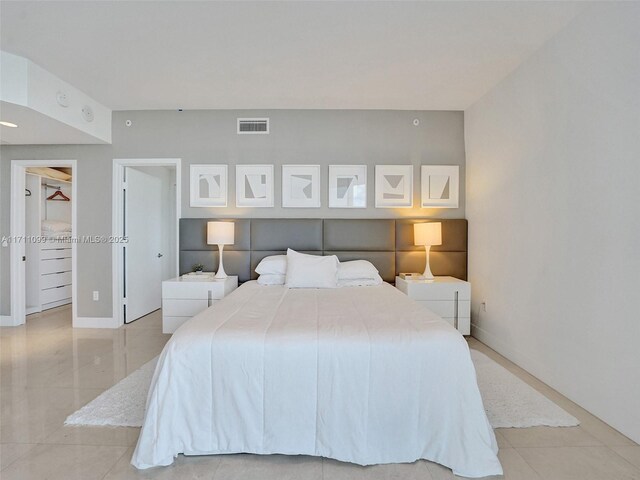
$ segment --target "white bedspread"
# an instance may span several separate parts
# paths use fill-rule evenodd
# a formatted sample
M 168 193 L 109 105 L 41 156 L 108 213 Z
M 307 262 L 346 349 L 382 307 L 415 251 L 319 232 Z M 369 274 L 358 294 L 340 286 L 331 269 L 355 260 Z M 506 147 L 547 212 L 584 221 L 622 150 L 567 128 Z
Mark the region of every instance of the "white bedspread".
M 485 414 L 467 344 L 454 328 L 389 285 L 333 289 L 291 289 L 248 282 L 218 303 L 180 327 L 162 351 L 149 393 L 146 416 L 132 463 L 137 469 L 171 464 L 178 453 L 190 455 L 235 453 L 316 455 L 359 464 L 404 463 L 426 458 L 451 468 L 458 475 L 477 477 L 502 473 L 494 434 Z

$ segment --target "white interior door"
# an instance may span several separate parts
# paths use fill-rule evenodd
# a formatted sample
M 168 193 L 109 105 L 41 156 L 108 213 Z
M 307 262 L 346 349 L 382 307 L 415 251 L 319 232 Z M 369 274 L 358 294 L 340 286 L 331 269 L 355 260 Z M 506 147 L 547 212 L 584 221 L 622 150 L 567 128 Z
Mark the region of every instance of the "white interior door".
M 126 312 L 125 323 L 129 323 L 161 307 L 162 262 L 162 183 L 160 179 L 131 167 L 126 167 L 125 222 L 124 231 L 128 239 L 124 254 Z

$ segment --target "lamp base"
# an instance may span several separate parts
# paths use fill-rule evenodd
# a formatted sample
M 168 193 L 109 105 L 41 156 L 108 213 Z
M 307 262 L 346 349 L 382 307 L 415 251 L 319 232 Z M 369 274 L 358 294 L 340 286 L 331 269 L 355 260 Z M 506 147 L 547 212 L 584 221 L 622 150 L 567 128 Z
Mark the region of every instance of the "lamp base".
M 214 278 L 219 279 L 225 279 L 228 277 L 224 269 L 223 260 L 223 254 L 224 244 L 218 244 L 219 252 L 219 267 L 216 274 Z
M 423 275 L 424 279 L 427 280 L 432 280 L 435 278 L 431 271 L 430 266 L 430 250 L 431 246 L 429 245 L 425 245 L 425 250 L 426 260 L 425 269 Z

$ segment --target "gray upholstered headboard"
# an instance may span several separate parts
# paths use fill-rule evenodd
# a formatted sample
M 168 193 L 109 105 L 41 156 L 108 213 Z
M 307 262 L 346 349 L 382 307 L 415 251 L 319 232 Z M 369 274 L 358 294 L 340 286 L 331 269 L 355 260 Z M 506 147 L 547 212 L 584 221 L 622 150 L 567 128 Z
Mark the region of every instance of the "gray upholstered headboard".
M 231 275 L 238 275 L 241 282 L 257 278 L 255 268 L 261 259 L 269 255 L 286 253 L 287 248 L 318 255 L 337 255 L 340 260 L 365 259 L 371 261 L 377 268 L 385 281 L 393 282 L 398 272 L 423 272 L 425 259 L 424 248 L 413 244 L 413 223 L 431 221 L 441 222 L 443 244 L 431 248 L 431 268 L 434 275 L 448 275 L 467 280 L 467 221 L 463 219 L 260 219 L 221 219 L 235 222 L 235 244 L 225 246 L 224 260 L 226 272 Z M 206 244 L 206 222 L 216 219 L 180 219 L 180 274 L 190 272 L 194 264 L 199 263 L 205 265 L 205 271 L 216 271 L 218 262 L 217 246 Z

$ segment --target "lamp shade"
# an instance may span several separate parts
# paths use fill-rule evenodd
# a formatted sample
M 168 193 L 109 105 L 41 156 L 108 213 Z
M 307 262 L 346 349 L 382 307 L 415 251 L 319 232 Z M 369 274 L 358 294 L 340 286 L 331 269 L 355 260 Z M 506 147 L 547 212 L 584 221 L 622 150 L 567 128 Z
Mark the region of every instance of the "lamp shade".
M 414 224 L 414 241 L 415 245 L 427 246 L 438 245 L 442 245 L 442 240 L 441 223 L 429 222 L 425 223 L 418 223 Z
M 216 221 L 214 222 L 207 222 L 207 243 L 211 245 L 229 245 L 234 243 L 234 222 L 220 222 Z

